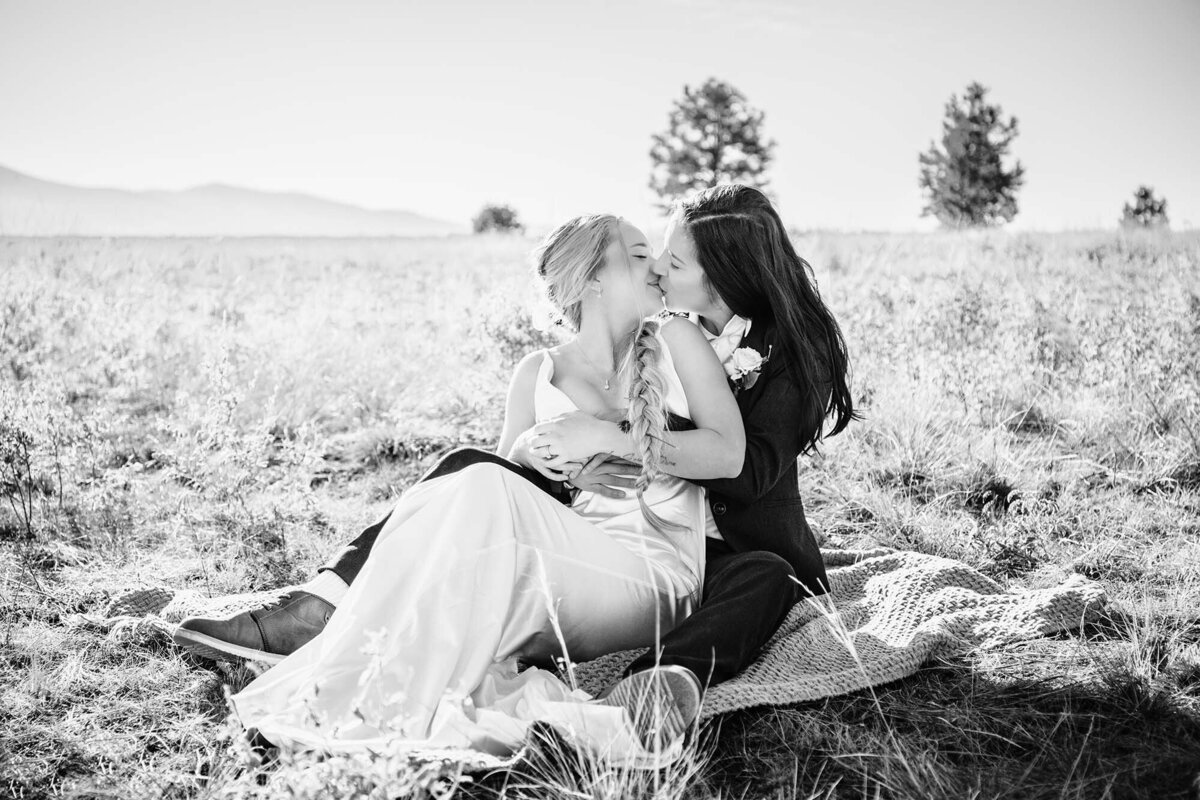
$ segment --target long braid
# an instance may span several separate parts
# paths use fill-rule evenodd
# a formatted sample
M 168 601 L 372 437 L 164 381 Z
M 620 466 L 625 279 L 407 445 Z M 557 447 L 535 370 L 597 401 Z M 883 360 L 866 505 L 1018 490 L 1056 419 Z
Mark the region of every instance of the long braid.
M 641 324 L 628 351 L 627 363 L 631 366 L 629 401 L 627 419 L 634 438 L 636 454 L 643 466 L 634 485 L 642 512 L 655 528 L 661 531 L 687 531 L 687 527 L 663 519 L 648 506 L 644 499 L 644 492 L 659 473 L 665 443 L 664 434 L 667 428 L 666 393 L 666 382 L 661 366 L 661 343 L 658 337 L 660 325 L 656 320 L 645 320 Z

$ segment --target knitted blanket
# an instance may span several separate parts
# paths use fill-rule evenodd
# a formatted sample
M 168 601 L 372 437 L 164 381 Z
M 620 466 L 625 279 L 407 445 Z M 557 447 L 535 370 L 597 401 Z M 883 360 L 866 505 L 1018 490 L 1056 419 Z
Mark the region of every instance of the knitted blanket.
M 910 676 L 934 655 L 958 647 L 991 648 L 1079 626 L 1105 604 L 1105 592 L 1099 584 L 1075 574 L 1059 586 L 1050 589 L 1006 591 L 988 577 L 958 561 L 914 552 L 879 549 L 867 551 L 822 550 L 832 591 L 826 596 L 799 602 L 754 662 L 732 679 L 708 689 L 701 712 L 702 720 L 748 707 L 789 704 L 845 694 Z M 609 655 L 573 668 L 579 687 L 594 693 L 610 683 L 642 650 Z
M 1101 585 L 1074 574 L 1062 585 L 1047 589 L 1006 591 L 991 579 L 960 562 L 927 554 L 881 549 L 865 551 L 823 550 L 831 586 L 829 596 L 799 602 L 754 663 L 733 679 L 710 688 L 705 696 L 702 719 L 753 706 L 792 704 L 847 693 L 907 677 L 938 652 L 957 647 L 990 648 L 1078 626 L 1106 602 Z M 142 587 L 113 597 L 103 618 L 90 618 L 86 622 L 109 629 L 112 636 L 134 639 L 149 636 L 169 637 L 173 624 L 192 614 L 215 614 L 255 605 L 273 595 L 257 593 L 210 600 L 192 591 Z M 594 694 L 614 680 L 641 651 L 625 651 L 573 666 L 565 679 Z

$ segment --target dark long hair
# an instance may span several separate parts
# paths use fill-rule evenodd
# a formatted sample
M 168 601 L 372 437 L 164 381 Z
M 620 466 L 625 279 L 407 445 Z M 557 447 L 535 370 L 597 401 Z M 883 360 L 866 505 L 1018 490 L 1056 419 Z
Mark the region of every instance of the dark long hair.
M 761 191 L 745 185 L 729 184 L 710 188 L 678 206 L 680 218 L 692 240 L 711 292 L 715 291 L 734 314 L 776 326 L 778 336 L 775 357 L 781 357 L 804 393 L 804 405 L 799 416 L 803 452 L 813 449 L 821 438 L 824 418 L 831 415 L 833 424 L 827 435 L 837 435 L 856 417 L 848 381 L 848 355 L 840 327 L 818 292 L 810 265 L 798 255 L 775 208 Z

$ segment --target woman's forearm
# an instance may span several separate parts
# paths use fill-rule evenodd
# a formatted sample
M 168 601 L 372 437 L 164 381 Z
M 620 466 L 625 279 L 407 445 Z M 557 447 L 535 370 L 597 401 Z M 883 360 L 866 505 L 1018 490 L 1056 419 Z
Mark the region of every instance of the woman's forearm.
M 664 436 L 666 444 L 663 449 L 663 471 L 673 476 L 691 480 L 729 478 L 737 477 L 743 469 L 745 454 L 744 441 L 732 442 L 715 431 L 704 429 L 686 431 L 669 432 Z
M 717 432 L 709 429 L 665 432 L 664 437 L 665 444 L 660 468 L 665 473 L 676 477 L 693 480 L 735 478 L 742 472 L 745 454 L 745 447 L 730 441 Z M 611 429 L 606 436 L 606 448 L 608 452 L 625 458 L 636 459 L 636 448 L 633 434 L 622 432 L 618 424 L 612 422 Z

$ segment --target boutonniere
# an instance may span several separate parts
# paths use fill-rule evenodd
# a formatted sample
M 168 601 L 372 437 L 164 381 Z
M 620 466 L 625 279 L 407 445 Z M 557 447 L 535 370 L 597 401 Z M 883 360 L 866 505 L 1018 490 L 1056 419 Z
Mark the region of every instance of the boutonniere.
M 771 345 L 765 357 L 753 348 L 743 347 L 735 349 L 724 366 L 730 381 L 734 394 L 738 394 L 741 390 L 751 388 L 757 381 L 765 364 L 769 361 L 773 349 Z

